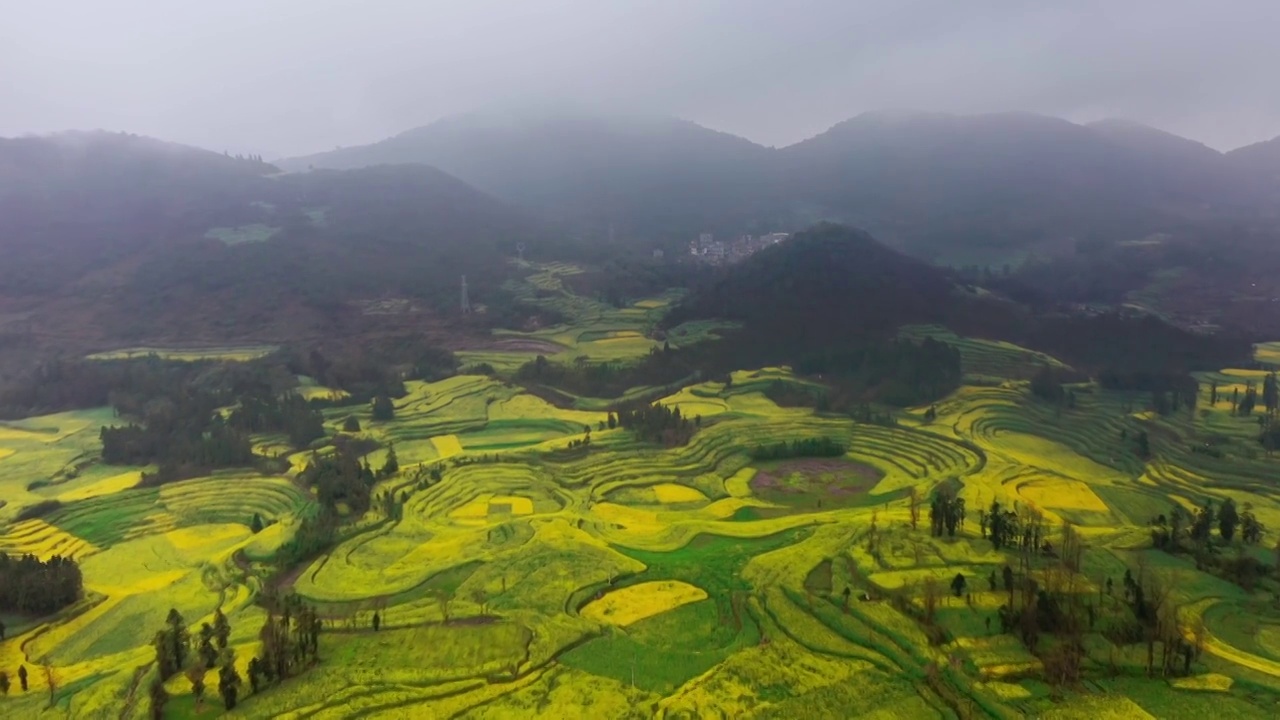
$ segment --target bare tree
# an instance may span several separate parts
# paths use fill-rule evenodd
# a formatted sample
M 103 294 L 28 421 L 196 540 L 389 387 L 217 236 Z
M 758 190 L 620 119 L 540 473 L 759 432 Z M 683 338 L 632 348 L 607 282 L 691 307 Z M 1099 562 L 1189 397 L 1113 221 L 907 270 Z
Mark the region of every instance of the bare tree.
M 924 578 L 922 589 L 923 589 L 922 601 L 924 613 L 924 619 L 927 624 L 933 625 L 937 608 L 941 594 L 936 579 L 931 576 Z
M 920 494 L 917 487 L 913 486 L 909 488 L 909 495 L 908 495 L 911 524 L 912 529 L 915 530 L 918 528 L 918 524 L 920 512 Z
M 54 669 L 51 664 L 45 662 L 42 667 L 45 680 L 47 684 L 49 696 L 49 707 L 52 708 L 55 703 L 55 695 L 57 687 L 57 678 Z

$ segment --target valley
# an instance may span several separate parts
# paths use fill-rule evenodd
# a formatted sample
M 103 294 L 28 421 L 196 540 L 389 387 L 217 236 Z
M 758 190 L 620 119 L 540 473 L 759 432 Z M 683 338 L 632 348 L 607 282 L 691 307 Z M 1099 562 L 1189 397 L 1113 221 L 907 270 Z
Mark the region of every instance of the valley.
M 1258 438 L 1265 408 L 1239 413 L 1239 396 L 1267 383 L 1274 359 L 1266 346 L 1234 365 L 1197 372 L 1192 392 L 1116 389 L 1072 371 L 1071 361 L 1012 343 L 960 335 L 936 324 L 907 324 L 896 331 L 907 342 L 935 341 L 958 351 L 957 385 L 934 399 L 894 406 L 872 400 L 839 410 L 794 401 L 831 383 L 778 364 L 717 369 L 600 398 L 574 389 L 618 384 L 592 367 L 654 368 L 723 346 L 753 319 L 664 323 L 683 290 L 654 295 L 617 307 L 571 291 L 562 281 L 581 270 L 570 263 L 528 264 L 506 288 L 532 306 L 554 308 L 566 322 L 537 329 L 496 331 L 483 349 L 458 351 L 456 373 L 406 381 L 388 410 L 307 377 L 292 391 L 317 403 L 322 433 L 302 447 L 281 431 L 251 434 L 255 464 L 146 485 L 154 466 L 107 465 L 98 428 L 122 422 L 110 407 L 77 409 L 0 423 L 0 549 L 11 556 L 72 557 L 83 571 L 83 599 L 50 615 L 5 614 L 0 667 L 13 682 L 0 707 L 5 716 L 147 717 L 159 695 L 167 718 L 220 716 L 225 710 L 216 690 L 228 664 L 242 680 L 232 717 L 575 717 L 587 708 L 598 717 L 1116 717 L 1273 716 L 1280 701 L 1280 614 L 1273 532 L 1280 524 L 1274 457 Z M 267 651 L 260 630 L 282 614 L 317 618 L 318 650 L 274 680 L 249 667 Z M 197 640 L 203 625 L 229 625 L 217 664 L 160 678 L 156 651 L 174 612 Z M 229 346 L 202 351 L 134 348 L 86 361 L 233 368 L 272 362 L 271 348 Z M 341 468 L 347 446 L 368 469 L 368 510 L 353 510 L 354 496 L 334 500 L 315 467 Z M 1260 539 L 1197 524 L 1197 510 L 1228 503 L 1266 528 Z M 305 540 L 330 510 L 336 519 L 323 543 Z M 1160 547 L 1154 539 L 1179 512 L 1183 525 Z M 29 671 L 25 692 L 14 678 L 20 664 Z M 651 436 L 644 423 L 667 423 Z

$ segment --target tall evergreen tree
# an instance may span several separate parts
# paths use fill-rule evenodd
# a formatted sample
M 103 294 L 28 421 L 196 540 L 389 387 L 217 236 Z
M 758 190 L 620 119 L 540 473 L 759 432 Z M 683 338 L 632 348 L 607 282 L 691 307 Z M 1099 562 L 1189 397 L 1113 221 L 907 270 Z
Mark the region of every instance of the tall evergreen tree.
M 1229 542 L 1233 539 L 1239 523 L 1239 516 L 1234 501 L 1228 497 L 1222 504 L 1218 513 L 1218 524 L 1221 537 L 1224 541 Z

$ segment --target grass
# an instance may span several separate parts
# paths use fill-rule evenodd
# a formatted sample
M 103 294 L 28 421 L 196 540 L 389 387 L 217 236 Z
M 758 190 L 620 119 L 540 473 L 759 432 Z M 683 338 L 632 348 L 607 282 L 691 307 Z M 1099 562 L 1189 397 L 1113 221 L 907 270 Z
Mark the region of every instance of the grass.
M 240 346 L 197 347 L 173 347 L 141 346 L 94 353 L 86 356 L 87 359 L 104 361 L 156 356 L 162 359 L 190 362 L 214 360 L 219 361 L 248 361 L 264 357 L 279 349 L 273 345 L 246 345 Z

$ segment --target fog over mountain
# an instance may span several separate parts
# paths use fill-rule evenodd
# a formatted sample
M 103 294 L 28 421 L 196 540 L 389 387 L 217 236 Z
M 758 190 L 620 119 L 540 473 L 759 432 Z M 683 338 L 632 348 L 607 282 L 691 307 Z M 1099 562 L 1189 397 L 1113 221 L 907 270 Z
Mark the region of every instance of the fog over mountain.
M 1176 1 L 1025 3 L 1006 0 L 863 0 L 628 2 L 588 0 L 473 1 L 391 0 L 374 4 L 326 0 L 182 4 L 180 11 L 160 0 L 128 0 L 116 3 L 10 3 L 0 30 L 0 136 L 77 128 L 127 131 L 212 149 L 279 158 L 372 142 L 444 117 L 473 110 L 554 101 L 680 117 L 769 146 L 791 145 L 870 109 L 916 108 L 965 114 L 1022 110 L 1084 122 L 1121 116 L 1226 150 L 1280 135 L 1280 91 L 1270 77 L 1280 55 L 1271 35 L 1280 22 L 1280 5 L 1266 0 L 1243 0 L 1225 5 Z

